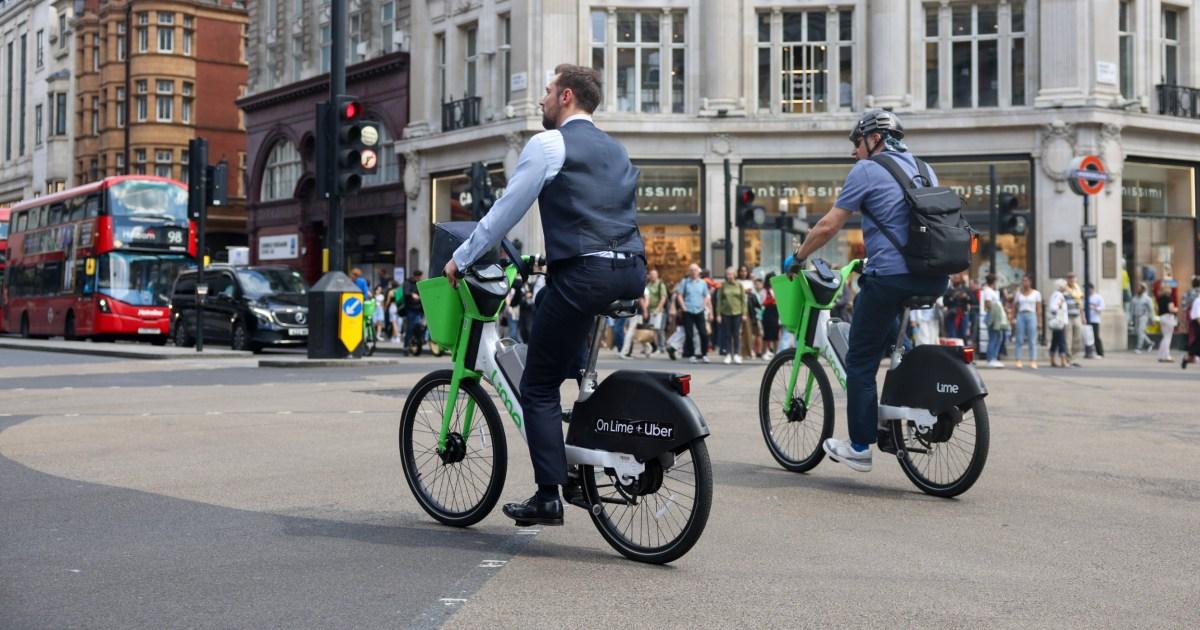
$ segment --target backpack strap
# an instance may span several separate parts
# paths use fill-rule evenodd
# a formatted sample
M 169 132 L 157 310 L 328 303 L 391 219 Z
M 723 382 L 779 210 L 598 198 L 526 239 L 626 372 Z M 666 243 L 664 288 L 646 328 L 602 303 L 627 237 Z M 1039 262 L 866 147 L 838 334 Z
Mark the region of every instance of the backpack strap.
M 901 187 L 906 192 L 915 188 L 911 178 L 905 173 L 897 162 L 886 152 L 882 152 L 870 158 L 871 161 L 883 167 L 888 171 Z M 922 164 L 917 160 L 919 170 Z M 921 173 L 922 177 L 926 175 L 928 171 Z
M 919 175 L 917 176 L 924 180 L 924 187 L 933 187 L 933 181 L 927 163 L 914 156 L 914 160 L 917 166 Z

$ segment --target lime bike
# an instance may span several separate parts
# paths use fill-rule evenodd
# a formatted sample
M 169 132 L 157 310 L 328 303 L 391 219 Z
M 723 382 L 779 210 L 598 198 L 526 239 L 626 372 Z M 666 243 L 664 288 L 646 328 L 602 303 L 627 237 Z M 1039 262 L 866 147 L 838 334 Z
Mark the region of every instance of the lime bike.
M 605 316 L 630 317 L 636 311 L 636 300 L 617 301 L 595 320 L 586 367 L 581 374 L 580 393 L 569 415 L 565 413 L 567 462 L 580 473 L 583 496 L 581 503 L 604 539 L 625 557 L 648 563 L 668 563 L 688 553 L 706 526 L 712 499 L 711 463 L 705 441 L 710 431 L 690 396 L 690 376 L 634 370 L 618 370 L 599 382 L 595 371 Z M 444 276 L 425 280 L 417 285 L 433 341 L 452 352 L 453 368 L 432 372 L 418 382 L 405 401 L 399 429 L 399 445 L 405 479 L 423 510 L 446 525 L 465 527 L 479 522 L 495 507 L 506 479 L 507 449 L 501 416 L 483 384 L 491 385 L 523 440 L 526 436 L 519 391 L 527 347 L 498 334 L 498 318 L 506 296 L 518 274 L 528 281 L 533 257 L 521 257 L 505 242 L 510 264 L 478 262 L 466 271 L 455 289 Z
M 880 450 L 895 453 L 905 475 L 921 490 L 935 496 L 954 497 L 968 490 L 980 476 L 989 452 L 989 426 L 985 398 L 988 392 L 973 363 L 973 348 L 921 344 L 904 353 L 903 335 L 906 327 L 902 325 L 890 358 L 879 405 Z M 828 315 L 852 274 L 864 268 L 865 260 L 856 260 L 834 272 L 825 261 L 817 259 L 809 270 L 774 277 L 771 284 L 777 301 L 781 325 L 796 334 L 796 347 L 777 354 L 766 367 L 759 393 L 759 415 L 763 436 L 774 459 L 788 471 L 803 472 L 813 469 L 826 456 L 821 444 L 832 435 L 835 413 L 831 383 L 819 359 L 823 357 L 841 386 L 845 390 L 845 359 L 849 344 L 850 324 Z M 912 298 L 906 301 L 899 322 L 907 322 L 910 309 L 930 308 L 938 296 Z
M 378 339 L 373 321 L 377 304 L 375 300 L 368 297 L 363 301 L 363 352 L 364 356 L 372 356 L 376 349 Z

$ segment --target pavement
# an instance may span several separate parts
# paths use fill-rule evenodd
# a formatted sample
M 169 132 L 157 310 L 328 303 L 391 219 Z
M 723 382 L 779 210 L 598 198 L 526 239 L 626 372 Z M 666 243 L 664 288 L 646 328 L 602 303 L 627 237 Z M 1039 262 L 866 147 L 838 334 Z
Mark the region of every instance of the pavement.
M 257 368 L 262 357 L 151 359 L 52 354 L 4 348 L 0 361 L 0 628 L 525 627 L 805 627 L 834 625 L 931 627 L 1174 628 L 1200 627 L 1200 519 L 1200 396 L 1200 366 L 1155 363 L 1152 356 L 1113 352 L 1078 369 L 985 370 L 992 442 L 981 480 L 957 500 L 936 499 L 918 492 L 889 457 L 876 453 L 874 471 L 862 475 L 827 460 L 807 475 L 785 472 L 767 454 L 757 421 L 756 398 L 764 363 L 694 365 L 661 359 L 620 361 L 608 353 L 601 370 L 645 368 L 693 373 L 692 395 L 709 423 L 715 485 L 712 516 L 701 540 L 689 554 L 666 568 L 632 563 L 607 547 L 582 510 L 570 509 L 565 527 L 517 529 L 497 511 L 466 531 L 439 526 L 419 509 L 402 478 L 395 433 L 404 397 L 425 372 L 449 367 L 449 359 L 424 356 L 335 369 Z M 525 498 L 533 485 L 526 449 L 510 426 L 508 480 L 501 501 Z M 838 392 L 836 436 L 845 436 L 844 396 Z

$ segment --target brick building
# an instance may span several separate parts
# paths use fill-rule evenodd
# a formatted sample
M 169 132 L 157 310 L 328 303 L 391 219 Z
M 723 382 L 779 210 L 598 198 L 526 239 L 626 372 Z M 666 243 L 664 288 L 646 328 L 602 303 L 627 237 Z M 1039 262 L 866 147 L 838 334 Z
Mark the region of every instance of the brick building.
M 221 0 L 213 2 L 142 0 L 123 2 L 87 0 L 75 23 L 75 171 L 78 184 L 121 173 L 146 173 L 187 180 L 188 141 L 196 136 L 208 139 L 210 164 L 225 159 L 229 165 L 229 205 L 209 210 L 207 230 L 209 252 L 221 253 L 227 245 L 246 245 L 245 168 L 245 120 L 234 102 L 244 92 L 247 79 L 245 44 L 248 16 L 240 2 Z

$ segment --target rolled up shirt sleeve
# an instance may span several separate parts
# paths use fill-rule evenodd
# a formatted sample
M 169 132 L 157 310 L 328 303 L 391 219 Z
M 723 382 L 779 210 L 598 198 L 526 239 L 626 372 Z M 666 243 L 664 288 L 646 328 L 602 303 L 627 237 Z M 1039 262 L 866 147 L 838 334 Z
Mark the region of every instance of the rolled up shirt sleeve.
M 546 147 L 549 134 L 559 132 L 543 132 L 531 138 L 522 151 L 517 164 L 503 194 L 479 223 L 469 238 L 460 245 L 453 254 L 453 259 L 460 270 L 468 267 L 487 251 L 494 247 L 520 220 L 536 200 L 545 184 L 551 177 L 551 151 Z M 558 168 L 553 168 L 553 174 L 557 174 Z

